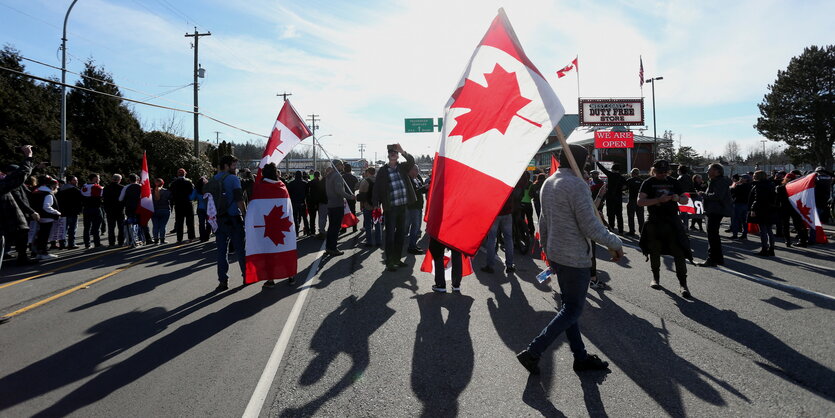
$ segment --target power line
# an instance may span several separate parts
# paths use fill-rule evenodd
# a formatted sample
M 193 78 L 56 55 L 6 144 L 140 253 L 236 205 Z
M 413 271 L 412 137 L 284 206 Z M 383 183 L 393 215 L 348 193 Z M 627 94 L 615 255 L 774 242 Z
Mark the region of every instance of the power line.
M 130 102 L 163 109 L 192 114 L 197 114 L 213 121 L 245 133 L 268 139 L 270 137 L 241 128 L 208 115 L 204 113 L 170 107 L 128 98 L 115 95 L 65 83 L 29 74 L 6 67 L 0 66 L 0 70 L 4 70 L 10 72 L 44 82 L 78 90 L 85 91 Z

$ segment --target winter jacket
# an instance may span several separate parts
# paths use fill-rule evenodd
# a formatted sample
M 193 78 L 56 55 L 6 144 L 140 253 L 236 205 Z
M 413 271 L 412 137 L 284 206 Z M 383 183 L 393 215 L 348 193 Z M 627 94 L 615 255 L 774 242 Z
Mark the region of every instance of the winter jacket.
M 730 193 L 730 186 L 731 182 L 729 178 L 722 176 L 709 180 L 707 190 L 703 195 L 704 209 L 705 214 L 712 215 L 720 215 L 729 217 L 733 215 L 733 204 Z
M 15 193 L 21 193 L 21 188 L 25 180 L 30 174 L 33 167 L 32 158 L 26 158 L 19 166 L 16 170 L 6 173 L 6 177 L 0 180 L 0 234 L 8 233 L 21 229 L 28 229 L 27 223 L 23 213 L 14 196 Z
M 384 211 L 390 207 L 391 188 L 390 171 L 392 169 L 388 163 L 377 171 L 372 199 L 374 205 L 382 205 Z M 415 164 L 415 160 L 413 156 L 405 152 L 401 153 L 407 161 L 398 163 L 395 167 L 404 183 L 406 191 L 407 205 L 415 202 L 416 197 L 413 185 L 409 180 L 408 173 Z
M 57 198 L 61 205 L 60 210 L 64 216 L 78 216 L 82 210 L 82 200 L 83 198 L 81 190 L 71 184 L 64 184 L 56 194 Z
M 749 213 L 748 220 L 750 223 L 765 224 L 773 224 L 775 220 L 776 210 L 776 189 L 769 179 L 765 180 L 755 181 L 749 197 Z
M 353 193 L 350 193 L 346 186 L 343 177 L 334 171 L 329 174 L 326 178 L 326 184 L 327 206 L 328 208 L 339 207 L 344 207 L 344 199 L 353 199 L 354 197 Z

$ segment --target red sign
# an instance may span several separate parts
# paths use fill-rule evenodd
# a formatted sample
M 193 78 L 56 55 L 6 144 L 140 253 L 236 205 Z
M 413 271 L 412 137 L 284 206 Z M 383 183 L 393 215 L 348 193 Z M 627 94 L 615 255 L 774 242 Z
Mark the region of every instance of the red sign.
M 595 134 L 595 148 L 634 148 L 634 134 L 630 132 L 597 131 Z

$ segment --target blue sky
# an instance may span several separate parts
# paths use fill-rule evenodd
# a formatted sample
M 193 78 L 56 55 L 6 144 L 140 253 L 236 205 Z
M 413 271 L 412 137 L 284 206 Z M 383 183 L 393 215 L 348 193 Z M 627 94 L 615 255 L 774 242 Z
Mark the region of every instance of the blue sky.
M 597 1 L 569 2 L 540 0 L 503 2 L 490 0 L 348 1 L 204 0 L 78 0 L 69 20 L 68 69 L 79 73 L 88 57 L 111 73 L 118 84 L 147 94 L 123 90 L 124 96 L 141 100 L 190 84 L 192 75 L 191 39 L 183 36 L 195 27 L 213 34 L 200 40 L 200 61 L 208 76 L 201 80 L 200 109 L 219 119 L 248 130 L 268 135 L 281 104 L 275 93 L 290 91 L 293 104 L 301 114 L 320 114 L 319 132 L 326 150 L 342 157 L 359 156 L 358 143 L 367 144 L 366 157 L 385 153 L 385 143 L 400 142 L 407 151 L 423 155 L 434 152 L 438 133 L 404 134 L 404 117 L 439 117 L 468 60 L 499 7 L 504 7 L 527 53 L 554 88 L 569 113 L 577 113 L 577 82 L 574 74 L 558 80 L 555 73 L 579 54 L 581 97 L 638 97 L 641 93 L 638 80 L 638 57 L 642 54 L 646 77 L 663 76 L 656 88 L 658 131 L 671 130 L 696 151 L 720 154 L 729 140 L 738 141 L 744 154 L 762 139 L 754 128 L 759 103 L 778 72 L 807 46 L 835 41 L 835 1 Z M 25 56 L 60 67 L 61 24 L 70 0 L 0 0 L 0 43 L 13 45 Z M 185 136 L 192 137 L 191 115 L 132 105 L 147 130 L 175 117 Z M 222 139 L 242 142 L 256 137 L 201 118 L 200 139 L 213 139 L 218 130 Z M 190 86 L 152 100 L 156 104 L 187 109 L 193 101 Z M 26 62 L 31 74 L 60 77 L 59 71 Z M 647 115 L 648 135 L 652 129 L 650 88 L 646 86 Z

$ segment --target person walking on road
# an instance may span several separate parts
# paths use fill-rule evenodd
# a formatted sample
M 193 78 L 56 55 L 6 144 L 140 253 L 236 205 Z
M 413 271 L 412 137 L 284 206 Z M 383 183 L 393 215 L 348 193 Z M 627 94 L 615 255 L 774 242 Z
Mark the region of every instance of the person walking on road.
M 129 245 L 138 246 L 143 244 L 150 245 L 152 241 L 150 230 L 147 224 L 141 225 L 137 211 L 139 207 L 141 199 L 141 186 L 139 183 L 140 179 L 138 175 L 132 173 L 127 176 L 128 181 L 128 185 L 123 189 L 119 199 L 124 205 L 125 209 L 126 220 L 125 220 L 127 239 L 126 243 Z
M 110 183 L 104 186 L 103 195 L 103 205 L 105 214 L 107 221 L 107 227 L 108 245 L 111 247 L 124 245 L 124 223 L 125 219 L 124 206 L 119 200 L 123 187 L 121 183 L 122 178 L 121 174 L 114 174 Z
M 644 207 L 637 205 L 637 200 L 640 188 L 643 181 L 640 177 L 640 170 L 636 168 L 633 168 L 630 173 L 630 178 L 626 180 L 626 187 L 628 192 L 627 211 L 627 220 L 629 231 L 625 236 L 636 236 L 635 222 L 635 218 L 637 218 L 638 232 L 642 231 L 644 224 Z
M 92 243 L 96 248 L 101 247 L 101 239 L 100 237 L 103 219 L 102 212 L 102 204 L 103 188 L 99 183 L 100 178 L 98 174 L 93 173 L 88 176 L 88 183 L 83 186 L 81 190 L 83 197 L 83 214 L 84 218 L 83 225 L 83 241 L 86 249 L 91 248 L 91 237 Z
M 793 244 L 791 238 L 791 227 L 790 223 L 793 223 L 796 233 L 798 239 L 796 244 L 802 247 L 807 247 L 807 243 L 809 237 L 806 226 L 802 219 L 795 209 L 789 197 L 786 185 L 798 177 L 793 173 L 787 173 L 783 179 L 781 184 L 776 187 L 776 192 L 777 204 L 781 214 L 779 227 L 782 231 L 782 235 L 788 248 L 791 248 Z
M 6 247 L 5 240 L 9 239 L 15 244 L 17 255 L 17 264 L 23 266 L 37 262 L 28 258 L 27 246 L 29 227 L 23 212 L 14 195 L 20 192 L 24 182 L 31 173 L 33 167 L 32 154 L 32 146 L 27 145 L 19 148 L 24 157 L 23 161 L 17 166 L 11 165 L 4 167 L 0 173 L 0 254 L 4 252 Z M 30 215 L 33 220 L 38 221 L 40 217 L 36 210 Z M 3 256 L 0 255 L 0 263 L 2 263 Z
M 772 182 L 768 179 L 765 171 L 759 170 L 754 173 L 754 183 L 749 198 L 750 211 L 748 217 L 749 222 L 757 224 L 760 231 L 761 249 L 754 254 L 762 256 L 774 256 L 774 234 L 772 228 L 775 222 L 776 216 L 776 189 Z
M 374 186 L 376 171 L 375 167 L 368 167 L 364 173 L 364 178 L 359 185 L 358 200 L 361 206 L 363 217 L 363 227 L 366 237 L 366 247 L 374 247 L 382 244 L 382 227 L 381 222 L 374 222 L 373 215 L 374 207 L 372 198 Z
M 359 181 L 356 176 L 353 175 L 352 170 L 352 166 L 349 164 L 344 164 L 344 170 L 341 174 L 351 194 L 351 198 L 346 199 L 347 204 L 352 214 L 356 214 L 356 201 L 357 203 L 356 195 L 358 183 Z M 351 227 L 354 233 L 358 231 L 357 224 Z M 344 228 L 342 231 L 344 232 Z
M 35 240 L 35 245 L 39 260 L 45 260 L 53 258 L 57 258 L 57 256 L 48 252 L 48 243 L 54 221 L 60 217 L 61 213 L 58 209 L 58 202 L 55 197 L 55 193 L 58 187 L 58 181 L 48 176 L 42 176 L 38 178 L 39 186 L 32 195 L 32 203 L 39 216 L 39 225 Z
M 542 209 L 539 226 L 543 247 L 551 267 L 556 274 L 561 293 L 561 305 L 557 314 L 538 336 L 531 341 L 526 349 L 517 354 L 518 361 L 532 374 L 539 374 L 539 360 L 545 351 L 561 334 L 565 334 L 574 357 L 573 369 L 577 372 L 592 370 L 602 370 L 608 368 L 608 362 L 601 360 L 598 356 L 587 353 L 580 332 L 579 323 L 589 286 L 591 261 L 590 239 L 608 248 L 614 262 L 619 261 L 623 254 L 621 240 L 607 229 L 596 216 L 593 202 L 588 191 L 588 184 L 571 170 L 566 150 L 560 154 L 560 167 L 557 172 L 546 180 L 541 189 Z M 568 146 L 578 166 L 583 166 L 588 152 L 582 147 L 574 145 Z
M 680 293 L 682 297 L 687 298 L 691 297 L 687 284 L 687 270 L 685 260 L 692 260 L 692 253 L 685 226 L 681 221 L 678 214 L 678 204 L 686 204 L 688 200 L 676 180 L 668 176 L 670 168 L 668 161 L 661 159 L 654 162 L 650 173 L 651 177 L 644 181 L 641 187 L 637 203 L 641 206 L 648 207 L 649 215 L 640 239 L 640 246 L 643 254 L 649 257 L 653 277 L 649 286 L 654 289 L 660 289 L 660 256 L 664 254 L 673 256 L 677 276 L 680 286 Z
M 749 209 L 749 205 L 748 201 L 751 189 L 752 189 L 751 178 L 747 173 L 740 176 L 739 181 L 733 184 L 730 189 L 731 198 L 733 203 L 733 213 L 730 231 L 732 234 L 731 239 L 734 240 L 738 239 L 746 241 L 748 232 L 747 225 L 747 218 Z
M 178 243 L 183 241 L 184 230 L 183 232 L 184 222 L 186 227 L 188 240 L 195 240 L 194 217 L 194 208 L 192 202 L 192 194 L 194 190 L 194 185 L 191 179 L 186 177 L 187 171 L 181 167 L 177 172 L 177 177 L 172 183 L 170 187 L 170 192 L 175 212 L 175 223 L 174 227 Z
M 241 271 L 243 284 L 246 272 L 245 255 L 245 233 L 243 221 L 246 213 L 246 205 L 240 180 L 237 174 L 238 159 L 231 155 L 221 157 L 218 172 L 206 186 L 207 191 L 211 194 L 217 211 L 217 228 L 216 232 L 218 285 L 215 290 L 216 292 L 228 290 L 228 272 L 229 266 L 228 257 L 230 241 L 234 249 Z
M 597 166 L 607 177 L 607 184 L 606 191 L 604 196 L 607 216 L 610 231 L 614 231 L 616 221 L 619 235 L 623 235 L 624 231 L 623 224 L 623 201 L 623 191 L 625 187 L 625 180 L 620 173 L 620 164 L 612 164 L 612 170 L 609 170 L 598 161 Z
M 61 186 L 56 194 L 56 196 L 61 204 L 60 208 L 62 216 L 66 218 L 66 223 L 65 240 L 61 242 L 61 248 L 74 249 L 79 248 L 76 244 L 76 236 L 78 221 L 78 217 L 81 213 L 83 208 L 83 196 L 81 191 L 78 187 L 78 179 L 74 176 L 67 176 L 65 184 Z
M 303 235 L 311 235 L 311 231 L 306 213 L 307 209 L 306 202 L 308 198 L 309 190 L 308 182 L 304 180 L 302 171 L 296 171 L 294 175 L 294 179 L 287 184 L 288 192 L 290 196 L 297 235 L 300 235 L 299 230 L 300 223 L 303 223 Z
M 206 177 L 200 177 L 195 184 L 194 192 L 192 194 L 192 200 L 197 201 L 196 215 L 197 213 L 197 231 L 200 241 L 204 242 L 208 241 L 211 232 L 211 228 L 207 220 L 207 204 L 203 190 L 208 181 Z
M 154 187 L 152 193 L 152 197 L 154 208 L 154 213 L 152 218 L 153 224 L 152 236 L 154 244 L 167 244 L 165 238 L 166 226 L 171 214 L 171 209 L 173 205 L 172 198 L 172 192 L 164 187 L 164 180 L 160 178 L 156 178 L 154 183 Z
M 340 174 L 344 169 L 344 163 L 340 160 L 332 160 L 332 167 L 326 168 L 326 186 L 327 202 L 328 224 L 326 246 L 326 253 L 332 256 L 336 256 L 345 254 L 337 249 L 337 243 L 340 230 L 345 211 L 346 200 L 354 196 L 350 191 L 343 178 Z
M 723 217 L 733 215 L 733 205 L 730 193 L 730 179 L 724 176 L 724 169 L 722 164 L 714 163 L 709 166 L 708 173 L 709 180 L 706 192 L 698 192 L 704 203 L 704 211 L 707 218 L 707 228 L 708 250 L 707 259 L 698 265 L 702 267 L 714 267 L 718 265 L 724 265 L 724 260 L 721 241 L 719 233 L 721 222 Z
M 413 185 L 409 180 L 408 174 L 415 162 L 414 157 L 404 151 L 400 144 L 392 144 L 387 146 L 388 156 L 388 163 L 377 171 L 373 193 L 373 200 L 375 207 L 383 209 L 385 228 L 385 258 L 388 271 L 396 271 L 397 268 L 407 266 L 401 260 L 402 251 L 407 233 L 406 228 L 406 211 L 407 205 L 416 202 L 416 197 Z M 406 162 L 398 162 L 399 154 L 405 158 Z

